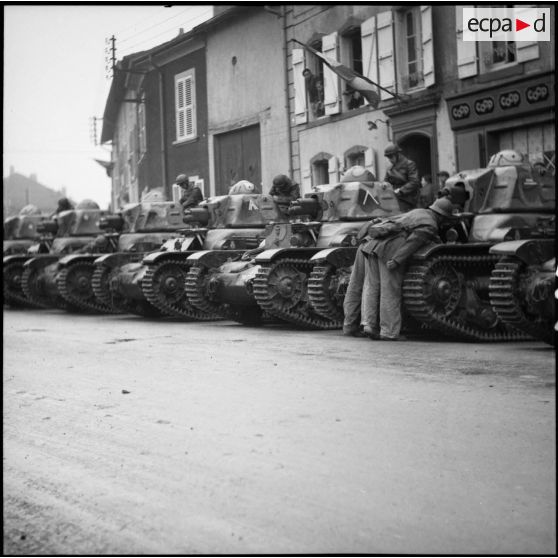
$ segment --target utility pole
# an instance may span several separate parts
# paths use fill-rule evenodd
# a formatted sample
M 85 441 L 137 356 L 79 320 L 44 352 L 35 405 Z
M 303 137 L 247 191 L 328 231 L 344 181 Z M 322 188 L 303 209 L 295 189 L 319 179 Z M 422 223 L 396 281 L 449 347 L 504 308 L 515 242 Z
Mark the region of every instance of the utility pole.
M 116 49 L 115 45 L 116 39 L 114 35 L 109 38 L 105 38 L 105 75 L 106 79 L 114 78 L 115 69 L 116 65 Z

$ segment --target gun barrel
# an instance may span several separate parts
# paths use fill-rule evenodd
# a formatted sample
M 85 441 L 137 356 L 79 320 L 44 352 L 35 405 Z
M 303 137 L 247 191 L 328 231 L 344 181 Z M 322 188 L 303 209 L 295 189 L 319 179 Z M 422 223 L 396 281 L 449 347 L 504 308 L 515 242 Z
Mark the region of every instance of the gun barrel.
M 312 218 L 316 218 L 320 211 L 321 205 L 318 199 L 310 197 L 308 198 L 300 198 L 291 202 L 291 203 L 288 209 L 288 214 L 292 216 L 299 215 L 306 215 Z
M 103 217 L 99 220 L 99 228 L 102 230 L 112 229 L 116 231 L 122 231 L 124 224 L 124 218 L 120 215 L 111 215 Z
M 41 234 L 50 234 L 55 235 L 58 230 L 58 223 L 54 220 L 47 220 L 37 224 L 37 231 Z
M 202 226 L 206 226 L 209 221 L 209 211 L 207 207 L 196 207 L 194 208 L 189 208 L 184 211 L 183 222 L 186 223 L 191 223 L 195 222 L 200 224 Z

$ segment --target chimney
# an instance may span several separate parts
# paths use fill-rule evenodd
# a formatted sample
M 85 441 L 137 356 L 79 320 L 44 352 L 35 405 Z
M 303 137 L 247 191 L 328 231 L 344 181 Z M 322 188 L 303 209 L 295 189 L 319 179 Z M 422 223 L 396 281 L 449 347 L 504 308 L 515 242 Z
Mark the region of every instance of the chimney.
M 35 173 L 31 173 L 29 177 L 31 181 L 37 182 L 37 174 Z
M 179 28 L 179 31 L 178 36 L 180 36 L 184 34 L 184 30 L 183 28 Z

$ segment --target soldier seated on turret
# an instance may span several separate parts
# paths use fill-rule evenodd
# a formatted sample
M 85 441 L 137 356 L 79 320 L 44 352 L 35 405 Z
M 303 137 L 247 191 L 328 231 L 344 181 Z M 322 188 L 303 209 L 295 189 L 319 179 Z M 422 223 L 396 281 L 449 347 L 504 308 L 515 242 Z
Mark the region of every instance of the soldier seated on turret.
M 190 181 L 185 174 L 179 174 L 176 178 L 175 182 L 179 187 L 183 189 L 183 195 L 180 197 L 179 202 L 184 209 L 198 205 L 204 199 L 203 194 L 200 188 L 196 186 L 194 182 Z
M 390 183 L 394 187 L 394 192 L 398 199 L 401 212 L 405 212 L 417 207 L 420 189 L 420 183 L 416 163 L 404 156 L 400 147 L 396 144 L 388 144 L 385 149 L 384 154 L 386 158 L 390 161 L 391 166 L 386 172 L 384 181 Z
M 290 202 L 300 198 L 300 189 L 298 184 L 293 182 L 290 178 L 285 175 L 281 174 L 274 177 L 272 186 L 269 193 L 280 208 L 282 212 L 286 215 Z

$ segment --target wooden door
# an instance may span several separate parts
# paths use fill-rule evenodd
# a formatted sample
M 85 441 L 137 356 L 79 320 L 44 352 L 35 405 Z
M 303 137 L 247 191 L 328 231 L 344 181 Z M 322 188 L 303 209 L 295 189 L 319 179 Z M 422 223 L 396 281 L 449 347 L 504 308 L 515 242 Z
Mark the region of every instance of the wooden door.
M 259 124 L 216 136 L 215 162 L 216 166 L 216 186 L 215 191 L 217 195 L 227 194 L 230 187 L 240 180 L 250 180 L 261 192 L 261 157 Z

